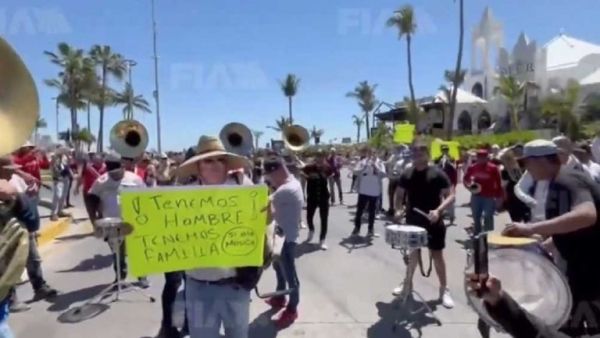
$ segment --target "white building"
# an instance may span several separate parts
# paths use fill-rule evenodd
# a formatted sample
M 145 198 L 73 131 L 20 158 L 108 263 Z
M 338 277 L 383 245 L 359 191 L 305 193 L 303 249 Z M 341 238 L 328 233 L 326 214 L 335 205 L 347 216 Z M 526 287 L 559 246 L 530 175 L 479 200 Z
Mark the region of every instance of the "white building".
M 474 105 L 463 104 L 458 100 L 454 123 L 454 130 L 470 129 L 474 132 L 489 127 L 490 115 L 492 120 L 505 117 L 507 109 L 502 99 L 493 95 L 499 76 L 511 75 L 521 82 L 526 81 L 534 82 L 539 88 L 535 93 L 528 93 L 532 100 L 543 98 L 554 91 L 564 88 L 569 80 L 576 80 L 581 84 L 580 103 L 584 103 L 594 96 L 600 94 L 600 46 L 561 33 L 540 47 L 522 32 L 512 50 L 504 47 L 504 33 L 502 23 L 495 19 L 490 9 L 486 7 L 480 23 L 472 30 L 470 68 L 467 72 L 463 86 L 464 90 L 488 102 Z

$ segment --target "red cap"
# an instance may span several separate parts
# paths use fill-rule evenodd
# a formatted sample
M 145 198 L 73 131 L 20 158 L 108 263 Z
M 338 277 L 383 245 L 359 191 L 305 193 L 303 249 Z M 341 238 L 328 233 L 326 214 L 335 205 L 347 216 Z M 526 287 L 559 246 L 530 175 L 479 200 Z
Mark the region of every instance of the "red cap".
M 478 149 L 476 153 L 478 157 L 479 156 L 488 156 L 488 150 L 484 149 Z

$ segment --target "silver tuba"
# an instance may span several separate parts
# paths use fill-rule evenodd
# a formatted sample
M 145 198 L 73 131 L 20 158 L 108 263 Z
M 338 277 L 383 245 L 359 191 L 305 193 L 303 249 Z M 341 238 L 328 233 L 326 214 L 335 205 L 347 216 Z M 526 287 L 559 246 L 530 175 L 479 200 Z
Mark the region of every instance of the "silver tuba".
M 309 133 L 307 129 L 299 125 L 291 125 L 286 128 L 283 132 L 282 137 L 284 143 L 287 149 L 291 150 L 293 152 L 301 151 L 308 146 L 310 139 Z
M 112 150 L 119 154 L 123 159 L 135 159 L 144 154 L 149 142 L 148 130 L 139 122 L 135 120 L 124 120 L 119 122 L 111 129 L 109 139 Z
M 0 70 L 2 85 L 0 92 L 0 136 L 0 157 L 9 154 L 24 144 L 31 136 L 39 116 L 39 95 L 34 80 L 23 61 L 7 42 L 0 37 Z M 11 287 L 18 283 L 25 267 L 29 252 L 29 236 L 26 229 L 12 214 L 14 203 L 0 202 L 0 299 L 5 299 Z
M 251 155 L 254 148 L 253 141 L 253 136 L 251 130 L 244 124 L 236 122 L 232 122 L 223 127 L 220 132 L 220 139 L 227 151 L 238 155 L 247 157 Z

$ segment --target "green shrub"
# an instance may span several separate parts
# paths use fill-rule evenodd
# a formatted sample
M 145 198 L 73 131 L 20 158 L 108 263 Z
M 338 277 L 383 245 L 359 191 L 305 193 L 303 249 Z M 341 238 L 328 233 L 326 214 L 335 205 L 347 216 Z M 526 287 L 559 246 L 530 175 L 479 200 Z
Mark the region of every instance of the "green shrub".
M 518 143 L 525 143 L 537 138 L 536 134 L 531 131 L 516 131 L 500 134 L 490 134 L 468 135 L 461 136 L 453 138 L 453 141 L 459 142 L 461 146 L 466 149 L 472 149 L 494 145 L 497 145 L 501 147 L 505 147 L 517 144 Z

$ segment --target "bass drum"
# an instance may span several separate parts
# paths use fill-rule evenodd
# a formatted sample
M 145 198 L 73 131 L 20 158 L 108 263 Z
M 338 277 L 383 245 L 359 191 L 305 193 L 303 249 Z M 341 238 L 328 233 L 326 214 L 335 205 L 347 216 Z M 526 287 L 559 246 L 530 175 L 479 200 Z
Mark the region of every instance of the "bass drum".
M 502 289 L 508 293 L 521 307 L 538 318 L 550 328 L 559 329 L 568 320 L 572 306 L 572 295 L 566 279 L 557 267 L 545 256 L 532 251 L 512 248 L 491 248 L 488 253 L 488 263 L 489 273 L 499 279 L 502 283 Z M 492 319 L 485 308 L 482 300 L 469 293 L 465 283 L 465 292 L 468 303 L 484 322 L 500 332 L 504 332 L 501 326 Z M 473 272 L 473 263 L 471 259 L 467 267 L 467 272 Z

